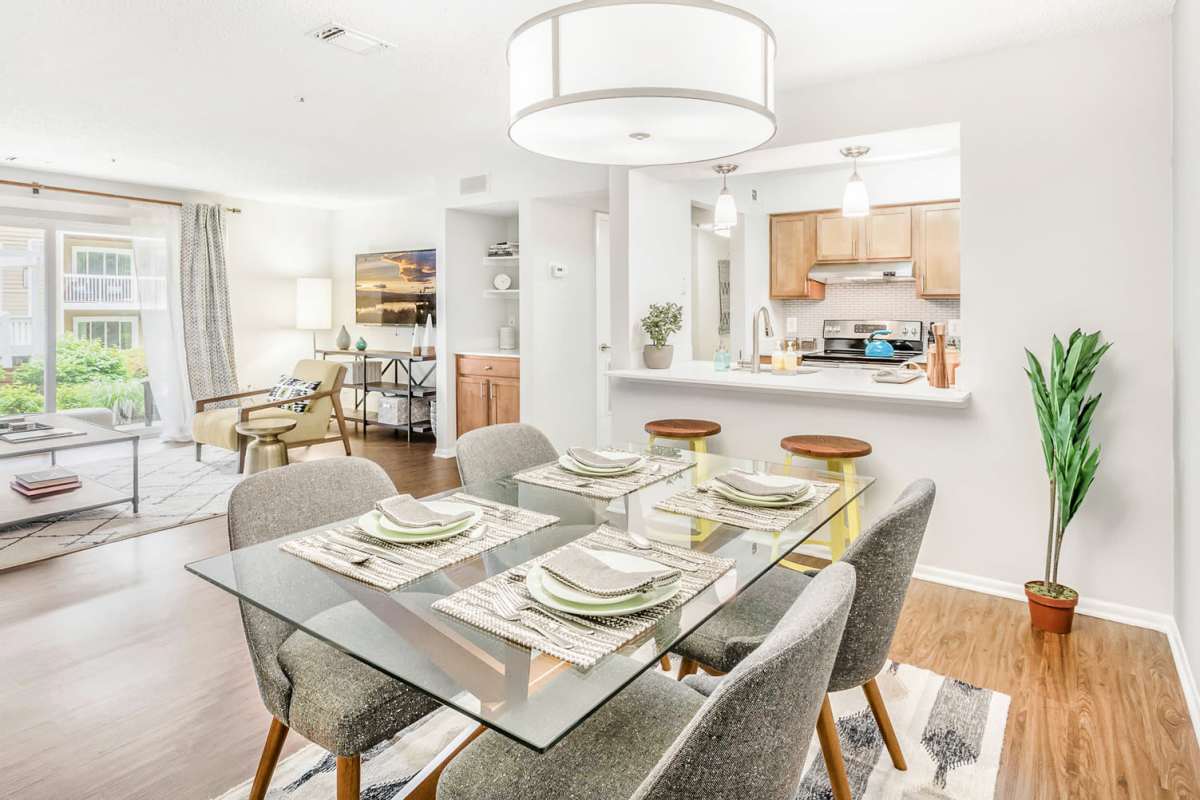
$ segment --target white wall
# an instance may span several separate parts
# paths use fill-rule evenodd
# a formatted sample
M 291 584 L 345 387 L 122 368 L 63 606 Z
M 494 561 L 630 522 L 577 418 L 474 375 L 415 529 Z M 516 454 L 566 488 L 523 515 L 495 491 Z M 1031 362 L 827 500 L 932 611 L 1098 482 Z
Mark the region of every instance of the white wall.
M 719 236 L 711 231 L 693 227 L 692 233 L 693 247 L 692 294 L 692 330 L 693 358 L 710 361 L 722 339 L 728 341 L 729 337 L 723 337 L 719 334 L 720 314 L 718 261 L 729 259 L 730 238 Z
M 1176 437 L 1176 471 L 1175 614 L 1193 669 L 1200 663 L 1200 590 L 1196 582 L 1200 572 L 1200 421 L 1196 420 L 1200 403 L 1200 364 L 1187 345 L 1195 334 L 1189 327 L 1200 315 L 1200 201 L 1200 57 L 1195 46 L 1200 39 L 1200 10 L 1194 2 L 1177 2 L 1173 19 L 1174 137 L 1174 310 L 1175 332 L 1174 363 L 1176 371 L 1175 411 Z
M 521 419 L 540 428 L 560 450 L 584 443 L 593 444 L 596 421 L 596 315 L 595 288 L 596 282 L 595 209 L 548 200 L 530 200 L 521 204 L 522 257 L 521 262 L 522 362 Z M 550 264 L 564 265 L 568 273 L 562 278 L 550 277 Z
M 1172 488 L 1171 359 L 1168 349 L 1145 344 L 1170 339 L 1170 30 L 1165 20 L 1118 31 L 1068 38 L 783 94 L 776 99 L 781 118 L 778 146 L 956 121 L 961 123 L 963 300 L 962 319 L 970 354 L 959 375 L 973 393 L 972 408 L 949 427 L 930 414 L 897 413 L 896 425 L 907 426 L 905 443 L 878 449 L 874 463 L 897 471 L 886 483 L 893 487 L 926 471 L 939 477 L 938 511 L 921 556 L 922 564 L 1017 584 L 1040 574 L 1043 560 L 1047 487 L 1028 387 L 1022 372 L 1024 346 L 1045 354 L 1051 333 L 1067 334 L 1072 328 L 1101 329 L 1116 345 L 1100 369 L 1094 388 L 1105 392 L 1093 429 L 1105 453 L 1099 476 L 1064 545 L 1062 578 L 1088 597 L 1168 614 L 1174 605 Z M 807 432 L 838 425 L 837 433 L 855 434 L 853 406 L 803 419 Z M 925 443 L 952 437 L 934 462 Z M 795 430 L 770 430 L 759 436 L 766 443 Z M 639 435 L 630 422 L 615 438 Z

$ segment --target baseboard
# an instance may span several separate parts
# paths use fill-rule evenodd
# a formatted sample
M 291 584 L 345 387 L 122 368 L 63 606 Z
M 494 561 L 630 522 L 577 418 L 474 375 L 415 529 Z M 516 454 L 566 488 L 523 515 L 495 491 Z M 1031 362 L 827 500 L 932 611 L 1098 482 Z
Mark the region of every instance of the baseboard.
M 456 454 L 455 446 L 445 448 L 437 447 L 432 455 L 436 458 L 447 459 L 455 458 Z
M 1111 602 L 1081 598 L 1075 613 L 1157 631 L 1164 634 L 1167 638 L 1196 737 L 1200 743 L 1200 690 L 1190 664 L 1175 618 L 1171 615 Z M 1024 602 L 1025 598 L 1023 585 L 941 568 L 917 564 L 913 577 L 926 581 Z

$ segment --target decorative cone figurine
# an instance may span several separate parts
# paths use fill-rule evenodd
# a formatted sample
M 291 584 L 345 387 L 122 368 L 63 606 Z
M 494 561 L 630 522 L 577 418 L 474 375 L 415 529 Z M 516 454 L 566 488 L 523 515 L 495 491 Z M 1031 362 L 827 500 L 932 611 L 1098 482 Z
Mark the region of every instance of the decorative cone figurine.
M 420 333 L 421 329 L 419 323 L 414 321 L 412 332 L 412 338 L 410 346 L 410 352 L 412 356 L 416 357 L 421 355 L 421 346 Z
M 336 338 L 336 345 L 339 350 L 349 350 L 351 345 L 351 339 L 346 327 L 342 325 Z
M 430 357 L 435 354 L 435 338 L 432 319 L 432 315 L 427 315 L 421 350 L 423 356 Z

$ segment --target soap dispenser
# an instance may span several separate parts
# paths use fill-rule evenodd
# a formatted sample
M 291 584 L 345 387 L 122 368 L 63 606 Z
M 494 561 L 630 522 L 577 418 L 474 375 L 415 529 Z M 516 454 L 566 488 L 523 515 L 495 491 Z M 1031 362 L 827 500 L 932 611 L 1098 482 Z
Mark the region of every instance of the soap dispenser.
M 786 372 L 785 359 L 785 354 L 781 344 L 777 341 L 771 358 L 772 370 L 773 374 L 783 374 Z

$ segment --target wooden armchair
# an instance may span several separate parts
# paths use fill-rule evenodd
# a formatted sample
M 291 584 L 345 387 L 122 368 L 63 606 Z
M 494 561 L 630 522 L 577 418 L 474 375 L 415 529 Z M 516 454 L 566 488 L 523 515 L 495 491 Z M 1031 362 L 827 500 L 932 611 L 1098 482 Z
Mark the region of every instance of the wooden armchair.
M 196 401 L 196 413 L 193 420 L 196 460 L 200 462 L 203 444 L 239 451 L 239 473 L 244 467 L 247 438 L 237 433 L 235 427 L 238 423 L 255 418 L 291 418 L 296 420 L 297 427 L 279 437 L 289 449 L 341 440 L 347 456 L 352 454 L 340 396 L 346 373 L 346 366 L 334 361 L 307 359 L 297 363 L 291 375 L 305 381 L 320 381 L 317 390 L 307 395 L 275 401 L 265 401 L 247 406 L 213 409 L 205 408 L 219 402 L 249 398 L 268 394 L 270 389 L 253 390 Z M 281 407 L 305 400 L 309 402 L 307 410 L 302 414 Z M 331 434 L 328 429 L 331 416 L 337 421 L 338 432 Z

